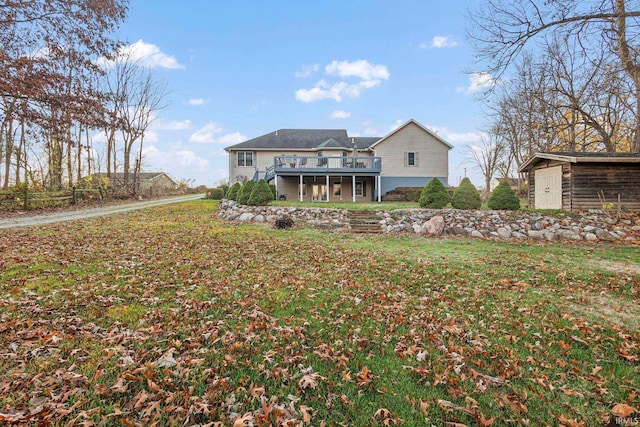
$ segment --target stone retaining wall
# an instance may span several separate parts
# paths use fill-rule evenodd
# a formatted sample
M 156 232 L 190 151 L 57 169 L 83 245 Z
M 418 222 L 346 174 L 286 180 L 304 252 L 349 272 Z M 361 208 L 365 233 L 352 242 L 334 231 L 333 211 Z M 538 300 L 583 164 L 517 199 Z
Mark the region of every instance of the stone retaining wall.
M 304 222 L 322 228 L 326 228 L 340 230 L 348 230 L 347 210 L 341 209 L 319 208 L 286 207 L 276 206 L 250 206 L 240 205 L 234 201 L 230 200 L 223 200 L 219 202 L 219 211 L 218 216 L 224 220 L 237 221 L 244 223 L 268 223 L 273 224 L 278 217 L 290 216 L 295 223 Z
M 457 235 L 483 238 L 556 240 L 560 239 L 598 241 L 631 241 L 640 238 L 640 219 L 636 216 L 628 216 L 616 222 L 601 212 L 591 212 L 581 215 L 571 214 L 552 216 L 534 212 L 492 211 L 469 211 L 449 209 L 438 210 L 420 209 L 406 209 L 408 210 L 378 211 L 381 231 L 387 233 L 413 233 L 425 235 Z M 302 222 L 323 228 L 347 232 L 349 225 L 346 210 L 342 209 L 268 206 L 242 206 L 233 201 L 224 200 L 220 202 L 218 215 L 221 219 L 249 223 L 273 223 L 278 217 L 290 216 L 295 223 Z

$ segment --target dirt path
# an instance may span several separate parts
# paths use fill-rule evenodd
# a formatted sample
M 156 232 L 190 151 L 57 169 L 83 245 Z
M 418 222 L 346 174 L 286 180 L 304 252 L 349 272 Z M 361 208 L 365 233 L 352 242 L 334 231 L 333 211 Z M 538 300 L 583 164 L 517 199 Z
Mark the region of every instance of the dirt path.
M 69 211 L 21 217 L 13 217 L 5 219 L 0 219 L 0 229 L 14 228 L 41 225 L 65 221 L 73 221 L 88 218 L 126 212 L 150 207 L 199 199 L 203 198 L 203 194 L 193 194 L 195 195 L 182 196 L 139 202 L 130 203 Z

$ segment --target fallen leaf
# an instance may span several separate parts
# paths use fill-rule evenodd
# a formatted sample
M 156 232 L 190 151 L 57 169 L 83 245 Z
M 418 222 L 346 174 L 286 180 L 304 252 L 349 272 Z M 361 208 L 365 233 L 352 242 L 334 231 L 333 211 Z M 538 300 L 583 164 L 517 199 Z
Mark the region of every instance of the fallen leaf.
M 611 409 L 611 413 L 615 416 L 619 417 L 626 418 L 638 411 L 637 410 L 631 406 L 627 404 L 617 404 Z

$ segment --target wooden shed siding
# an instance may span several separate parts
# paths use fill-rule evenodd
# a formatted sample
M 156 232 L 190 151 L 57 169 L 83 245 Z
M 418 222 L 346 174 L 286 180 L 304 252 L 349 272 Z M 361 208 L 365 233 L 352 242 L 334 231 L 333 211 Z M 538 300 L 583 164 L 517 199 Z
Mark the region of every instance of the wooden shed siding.
M 529 182 L 528 196 L 529 206 L 535 207 L 535 170 L 560 165 L 562 166 L 562 208 L 568 210 L 579 211 L 593 209 L 602 209 L 602 204 L 598 196 L 599 191 L 603 191 L 607 203 L 613 203 L 617 205 L 618 194 L 620 194 L 622 207 L 630 211 L 640 212 L 640 164 L 608 163 L 573 163 L 554 161 L 544 161 L 529 170 L 528 176 Z
M 614 164 L 592 163 L 574 164 L 572 169 L 573 193 L 572 210 L 602 209 L 602 204 L 598 197 L 598 192 L 602 190 L 607 203 L 617 204 L 618 194 L 620 195 L 622 206 L 631 211 L 640 211 L 640 164 Z

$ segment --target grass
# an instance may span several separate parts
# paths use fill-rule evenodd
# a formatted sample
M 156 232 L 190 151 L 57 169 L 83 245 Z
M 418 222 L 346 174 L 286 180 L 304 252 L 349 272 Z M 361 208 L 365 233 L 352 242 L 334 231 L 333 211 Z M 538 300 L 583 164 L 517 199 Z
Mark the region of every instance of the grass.
M 273 230 L 263 226 L 238 226 L 217 221 L 213 201 L 196 201 L 83 221 L 0 233 L 0 419 L 56 425 L 88 423 L 125 424 L 193 424 L 219 421 L 230 426 L 242 414 L 258 426 L 310 416 L 311 425 L 441 425 L 446 422 L 477 425 L 599 425 L 608 421 L 616 404 L 640 405 L 640 252 L 635 247 L 537 242 L 528 244 L 467 239 L 434 239 L 405 236 L 334 234 L 312 229 Z

